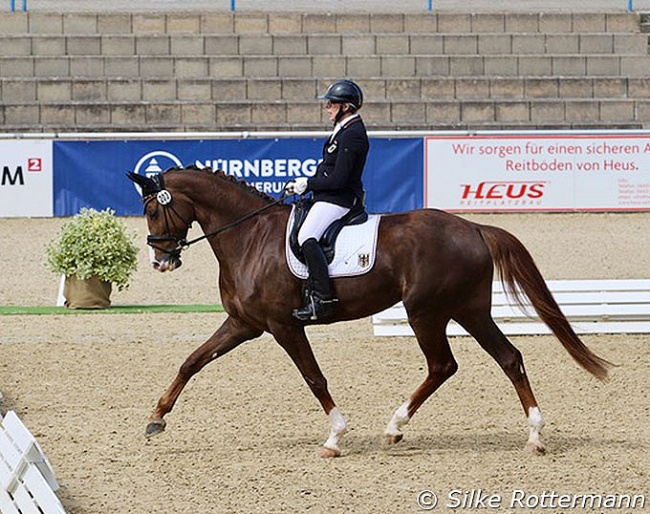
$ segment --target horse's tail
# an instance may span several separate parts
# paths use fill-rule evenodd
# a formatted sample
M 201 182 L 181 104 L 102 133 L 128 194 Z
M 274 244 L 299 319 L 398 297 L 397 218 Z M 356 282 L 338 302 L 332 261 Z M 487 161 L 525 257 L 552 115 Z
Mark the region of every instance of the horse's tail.
M 581 340 L 577 335 L 555 300 L 531 255 L 521 242 L 513 235 L 506 231 L 497 227 L 482 225 L 478 225 L 479 230 L 488 248 L 497 271 L 505 289 L 523 309 L 523 303 L 520 290 L 528 297 L 540 319 L 546 324 L 568 352 L 579 365 L 600 380 L 605 381 L 608 375 L 608 369 L 614 365 L 594 354 Z

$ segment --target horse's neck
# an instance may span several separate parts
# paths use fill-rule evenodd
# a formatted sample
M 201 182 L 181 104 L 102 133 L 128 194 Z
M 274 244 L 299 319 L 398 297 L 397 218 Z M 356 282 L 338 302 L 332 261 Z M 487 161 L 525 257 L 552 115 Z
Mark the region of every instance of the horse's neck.
M 250 244 L 250 238 L 260 237 L 250 231 L 251 225 L 249 221 L 240 221 L 269 204 L 265 199 L 255 196 L 254 192 L 248 191 L 242 186 L 228 181 L 230 180 L 207 176 L 213 181 L 219 181 L 216 185 L 208 183 L 201 184 L 193 198 L 195 206 L 197 221 L 206 235 L 218 231 L 218 235 L 210 238 L 210 242 L 217 258 L 221 261 L 229 255 L 240 255 L 244 248 Z M 225 227 L 232 227 L 222 231 Z
M 190 198 L 194 204 L 197 215 L 197 220 L 203 227 L 221 225 L 232 222 L 247 214 L 264 206 L 267 202 L 262 198 L 257 196 L 253 190 L 249 191 L 246 186 L 232 182 L 227 178 L 220 176 L 213 176 L 207 173 L 197 173 L 191 184 L 191 188 L 187 188 L 185 192 Z

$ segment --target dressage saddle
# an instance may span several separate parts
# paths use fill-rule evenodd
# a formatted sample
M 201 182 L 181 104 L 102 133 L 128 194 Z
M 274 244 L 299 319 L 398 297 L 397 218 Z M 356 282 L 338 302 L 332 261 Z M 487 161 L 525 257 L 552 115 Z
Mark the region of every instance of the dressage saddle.
M 346 215 L 332 223 L 327 229 L 319 241 L 319 244 L 323 250 L 328 264 L 333 261 L 335 254 L 335 246 L 336 240 L 341 230 L 347 225 L 359 225 L 365 223 L 368 219 L 368 215 L 363 202 L 358 202 Z M 295 203 L 294 214 L 294 220 L 289 237 L 289 244 L 292 251 L 299 261 L 305 264 L 305 260 L 298 242 L 298 233 L 310 209 L 314 203 L 313 199 L 309 198 L 302 198 Z

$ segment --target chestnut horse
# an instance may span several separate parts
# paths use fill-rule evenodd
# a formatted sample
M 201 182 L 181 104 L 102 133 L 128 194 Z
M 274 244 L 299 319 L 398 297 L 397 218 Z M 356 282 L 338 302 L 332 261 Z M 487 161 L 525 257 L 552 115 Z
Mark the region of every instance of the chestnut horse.
M 403 437 L 402 430 L 420 407 L 458 369 L 445 332 L 448 321 L 455 320 L 496 360 L 516 389 L 530 427 L 526 448 L 537 454 L 545 451 L 539 435 L 543 420 L 525 371 L 521 354 L 508 340 L 490 316 L 494 267 L 515 300 L 521 305 L 520 290 L 529 298 L 536 312 L 579 365 L 602 381 L 606 379 L 610 363 L 591 352 L 577 336 L 551 294 L 530 254 L 516 237 L 499 228 L 477 224 L 438 210 L 424 209 L 381 216 L 378 237 L 378 254 L 373 269 L 362 276 L 335 278 L 332 282 L 338 302 L 334 317 L 328 323 L 367 317 L 402 301 L 428 367 L 426 378 L 402 405 L 396 409 L 384 432 L 389 443 L 398 443 Z M 141 186 L 149 233 L 148 242 L 154 249 L 153 267 L 160 271 L 171 271 L 180 266 L 180 250 L 200 239 L 207 239 L 219 263 L 219 289 L 227 318 L 218 330 L 183 362 L 177 375 L 152 412 L 146 431 L 148 437 L 162 432 L 166 425 L 164 416 L 170 412 L 187 382 L 208 363 L 226 354 L 242 343 L 268 331 L 289 355 L 328 416 L 331 430 L 321 453 L 326 458 L 340 455 L 339 443 L 348 426 L 332 397 L 305 333 L 305 324 L 292 316 L 292 310 L 302 305 L 302 282 L 291 274 L 285 259 L 285 233 L 290 207 L 219 171 L 177 168 L 150 178 L 131 173 L 128 177 Z M 192 221 L 198 221 L 205 235 L 188 243 L 185 239 Z

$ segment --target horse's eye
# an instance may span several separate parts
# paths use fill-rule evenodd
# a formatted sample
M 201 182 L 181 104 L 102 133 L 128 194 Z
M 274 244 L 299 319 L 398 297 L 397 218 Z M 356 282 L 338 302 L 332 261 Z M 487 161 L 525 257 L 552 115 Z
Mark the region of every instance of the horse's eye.
M 159 210 L 157 206 L 151 206 L 147 209 L 146 214 L 151 220 L 155 220 L 158 218 L 159 214 Z

